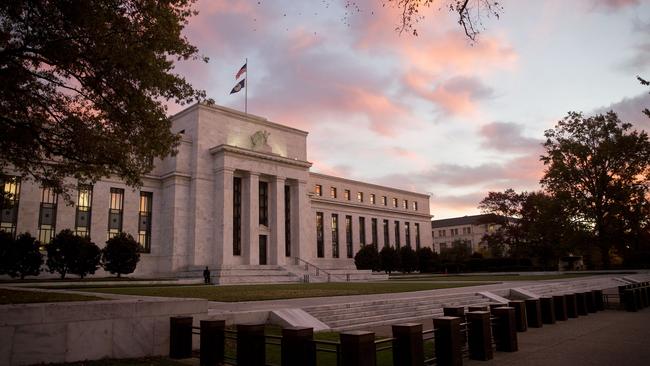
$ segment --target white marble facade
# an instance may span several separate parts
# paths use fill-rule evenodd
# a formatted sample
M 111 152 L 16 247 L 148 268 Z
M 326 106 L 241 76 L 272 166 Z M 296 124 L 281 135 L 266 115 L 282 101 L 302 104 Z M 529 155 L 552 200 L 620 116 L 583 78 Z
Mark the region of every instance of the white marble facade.
M 390 245 L 432 246 L 429 199 L 427 195 L 310 172 L 311 163 L 307 159 L 307 132 L 271 122 L 263 118 L 222 107 L 197 104 L 173 116 L 173 132 L 183 134 L 177 155 L 155 162 L 155 169 L 143 178 L 143 186 L 136 191 L 117 180 L 106 179 L 96 183 L 92 190 L 90 236 L 101 247 L 107 239 L 111 188 L 124 189 L 122 230 L 138 237 L 140 192 L 151 192 L 151 243 L 149 253 L 142 254 L 136 275 L 155 275 L 172 274 L 208 266 L 221 269 L 254 266 L 265 264 L 282 266 L 296 262 L 294 257 L 330 268 L 349 268 L 353 263 L 351 258 L 363 244 Z M 31 182 L 21 182 L 15 231 L 39 233 L 39 214 L 42 198 L 41 188 Z M 56 232 L 66 228 L 75 229 L 76 196 L 74 206 L 66 205 L 60 197 L 56 209 Z M 317 218 L 322 216 L 322 235 L 318 233 Z M 338 230 L 332 230 L 333 215 L 338 218 Z M 338 251 L 333 241 L 338 235 Z

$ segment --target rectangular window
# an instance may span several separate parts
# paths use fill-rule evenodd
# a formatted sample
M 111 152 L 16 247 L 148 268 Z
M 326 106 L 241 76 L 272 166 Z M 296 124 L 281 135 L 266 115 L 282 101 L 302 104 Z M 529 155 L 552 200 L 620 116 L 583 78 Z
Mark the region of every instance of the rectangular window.
M 338 214 L 332 214 L 331 228 L 332 240 L 332 257 L 335 258 L 339 258 L 339 246 L 338 225 Z
M 471 234 L 471 227 L 463 227 L 463 234 L 468 235 L 466 234 Z
M 405 242 L 406 246 L 411 247 L 410 232 L 410 224 L 409 222 L 405 222 L 404 224 L 405 230 Z
M 438 236 L 441 237 L 446 237 L 446 230 L 439 230 L 438 232 Z
M 404 200 L 403 203 L 402 208 L 404 209 L 408 209 L 408 200 Z
M 357 198 L 358 202 L 362 202 L 364 201 L 363 192 L 358 192 L 357 194 Z
M 316 226 L 317 236 L 317 257 L 319 258 L 323 258 L 324 256 L 324 230 L 323 213 L 321 212 L 317 212 L 316 215 Z
M 345 191 L 344 189 L 344 199 L 350 201 L 351 197 L 351 193 L 350 190 L 346 189 Z
M 334 199 L 338 198 L 337 197 L 337 188 L 335 187 L 330 187 L 330 197 Z
M 317 185 L 319 184 L 315 185 L 315 189 L 314 191 L 317 196 L 322 196 L 322 185 Z
M 417 201 L 413 201 L 413 210 L 416 211 L 418 210 L 418 203 Z
M 371 221 L 371 230 L 372 240 L 372 244 L 377 250 L 378 244 L 378 231 L 377 233 L 378 227 L 378 223 L 376 218 L 372 218 Z
M 124 189 L 116 188 L 110 188 L 110 202 L 109 211 L 108 234 L 109 239 L 113 237 L 122 231 L 123 209 Z
M 387 206 L 387 198 L 386 196 L 382 196 L 381 199 L 381 203 L 383 206 Z
M 141 192 L 140 195 L 139 221 L 138 236 L 138 241 L 142 248 L 145 253 L 150 253 L 151 249 L 151 228 L 152 214 L 153 192 Z
M 375 204 L 375 194 L 370 194 L 370 202 L 371 204 Z
M 285 210 L 285 256 L 290 258 L 291 254 L 291 187 L 286 184 L 284 188 Z
M 397 198 L 393 198 L 392 200 L 393 204 L 393 207 L 396 208 L 398 207 L 398 200 Z
M 420 227 L 419 223 L 414 223 L 415 229 L 415 240 L 416 250 L 419 249 L 420 249 Z
M 458 228 L 453 228 L 455 229 L 450 229 L 450 236 L 457 236 L 458 234 Z
M 389 220 L 385 219 L 383 221 L 383 232 L 384 242 L 384 246 L 390 246 L 389 240 Z
M 345 217 L 345 221 L 346 243 L 346 249 L 348 259 L 353 257 L 353 250 L 352 229 L 352 216 L 347 216 Z
M 365 223 L 365 217 L 359 217 L 359 233 L 360 243 L 362 246 L 366 244 L 366 239 L 365 230 L 366 232 Z
M 0 210 L 1 214 L 0 219 L 0 231 L 4 231 L 15 237 L 16 232 L 18 209 L 20 190 L 20 178 L 13 176 L 5 176 L 4 179 L 0 179 L 0 187 L 3 191 L 3 194 L 0 198 Z
M 234 177 L 233 180 L 233 255 L 237 256 L 241 255 L 242 227 L 242 179 L 239 177 Z
M 395 226 L 394 230 L 395 232 L 395 245 L 397 249 L 399 249 L 401 245 L 400 230 L 400 225 L 399 221 L 396 221 L 394 222 Z
M 38 239 L 43 246 L 49 243 L 55 234 L 56 220 L 57 202 L 58 196 L 52 187 L 44 187 L 41 189 L 42 195 L 39 216 L 39 229 L 38 227 L 39 234 Z
M 90 237 L 92 203 L 92 195 L 93 189 L 92 185 L 79 185 L 75 219 L 75 234 L 79 236 L 83 236 Z
M 259 184 L 259 224 L 262 225 L 268 226 L 268 183 L 260 181 Z

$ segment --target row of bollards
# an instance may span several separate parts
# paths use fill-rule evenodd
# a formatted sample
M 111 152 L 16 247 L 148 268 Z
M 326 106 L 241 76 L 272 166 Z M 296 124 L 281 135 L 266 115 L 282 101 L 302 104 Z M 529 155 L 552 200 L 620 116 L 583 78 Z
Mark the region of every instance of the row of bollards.
M 622 306 L 626 311 L 635 312 L 650 305 L 650 282 L 642 282 L 642 283 L 626 285 L 618 287 L 620 301 Z
M 444 316 L 433 319 L 435 356 L 437 366 L 449 365 L 462 366 L 465 345 L 469 359 L 480 360 L 491 360 L 495 351 L 514 352 L 518 350 L 517 332 L 525 332 L 529 326 L 535 328 L 605 309 L 601 290 L 571 294 L 550 296 L 537 299 L 513 300 L 506 304 L 491 304 L 487 306 L 470 306 L 467 313 L 463 306 L 443 308 Z M 282 329 L 280 340 L 281 366 L 316 366 L 317 345 L 312 328 L 295 327 Z M 360 331 L 340 332 L 340 342 L 336 344 L 337 366 L 376 366 L 377 348 L 374 332 Z M 424 347 L 422 323 L 392 325 L 392 342 L 393 364 L 412 366 L 424 364 Z M 265 324 L 237 324 L 236 329 L 236 365 L 265 366 L 267 338 L 264 333 Z M 199 327 L 200 343 L 200 365 L 222 365 L 225 361 L 226 326 L 224 320 L 202 320 Z M 192 357 L 193 317 L 171 317 L 170 322 L 170 358 L 176 359 Z

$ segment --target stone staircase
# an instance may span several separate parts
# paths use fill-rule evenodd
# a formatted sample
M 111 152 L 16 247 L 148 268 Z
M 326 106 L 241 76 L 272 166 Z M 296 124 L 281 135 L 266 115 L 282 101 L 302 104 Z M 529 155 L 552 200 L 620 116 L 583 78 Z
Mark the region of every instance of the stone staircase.
M 388 274 L 373 272 L 369 270 L 361 270 L 344 268 L 342 269 L 336 269 L 316 270 L 315 268 L 303 265 L 286 265 L 285 269 L 298 277 L 304 282 L 314 283 L 335 282 L 362 282 L 386 280 L 388 279 Z
M 577 280 L 547 283 L 548 282 L 520 287 L 523 289 L 539 296 L 547 296 L 558 295 L 595 290 L 602 290 L 616 287 L 626 283 L 618 278 L 608 277 L 606 278 L 594 278 L 582 280 Z
M 490 299 L 472 292 L 468 293 L 441 295 L 412 298 L 374 300 L 350 303 L 322 305 L 307 307 L 302 309 L 325 324 L 335 331 L 363 328 L 367 329 L 372 327 L 391 324 L 411 322 L 443 315 L 443 306 L 465 306 L 484 305 L 490 303 Z
M 294 283 L 301 282 L 302 278 L 297 276 L 278 265 L 237 265 L 239 266 L 228 268 L 210 268 L 212 283 L 221 285 L 228 284 L 250 284 L 281 283 Z M 204 267 L 197 266 L 193 266 L 184 271 L 179 273 L 177 277 L 186 278 L 195 277 L 202 278 Z

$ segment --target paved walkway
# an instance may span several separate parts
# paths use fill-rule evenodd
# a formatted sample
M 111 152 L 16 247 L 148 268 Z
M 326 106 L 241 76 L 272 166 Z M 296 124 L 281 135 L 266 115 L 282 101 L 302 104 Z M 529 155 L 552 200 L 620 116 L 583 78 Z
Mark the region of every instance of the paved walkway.
M 519 365 L 534 366 L 538 365 L 567 366 L 589 365 L 598 366 L 650 366 L 650 307 L 635 313 L 613 310 L 608 310 L 551 325 L 545 325 L 541 328 L 531 328 L 526 332 L 518 334 L 519 351 L 512 353 L 496 352 L 493 361 L 476 361 L 466 360 L 465 365 L 484 366 L 510 366 Z

